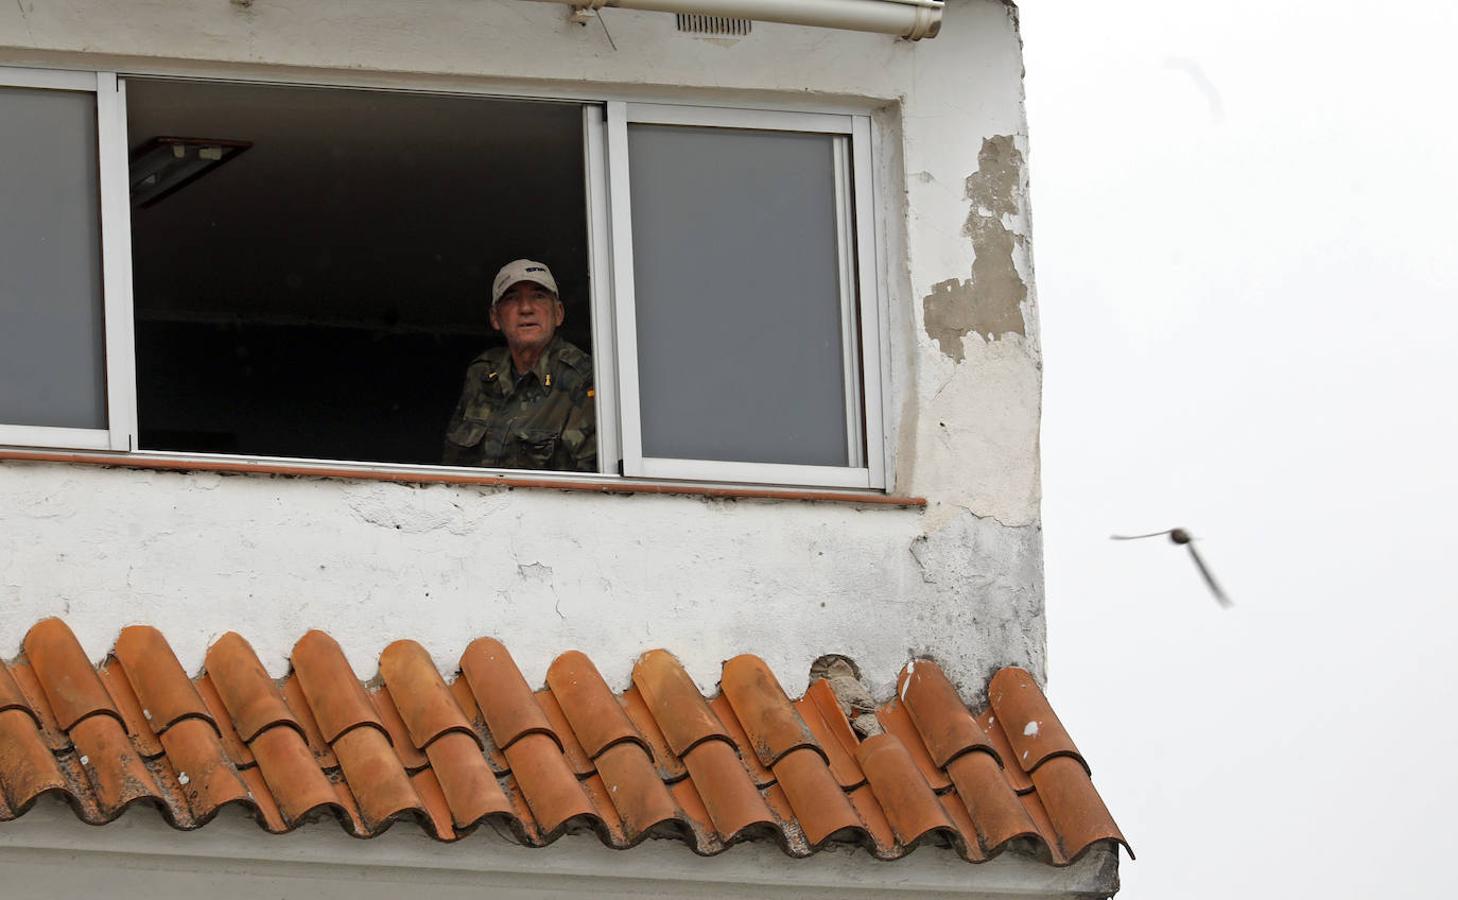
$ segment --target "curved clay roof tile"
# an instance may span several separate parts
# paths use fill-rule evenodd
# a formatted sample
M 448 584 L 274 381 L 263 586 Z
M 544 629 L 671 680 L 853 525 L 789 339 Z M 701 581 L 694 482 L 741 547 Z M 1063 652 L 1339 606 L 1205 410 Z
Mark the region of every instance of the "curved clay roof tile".
M 469 645 L 461 658 L 461 670 L 471 689 L 496 746 L 505 751 L 525 735 L 536 733 L 547 735 L 560 749 L 561 743 L 507 649 L 500 642 L 490 638 L 479 638 Z
M 227 632 L 206 651 L 205 664 L 211 684 L 224 704 L 229 718 L 241 741 L 247 744 L 267 729 L 279 725 L 288 725 L 301 739 L 305 736 L 302 727 L 287 706 L 277 685 L 267 672 L 246 640 L 234 632 Z
M 401 717 L 408 729 L 414 746 L 422 751 L 446 732 L 459 732 L 476 739 L 470 722 L 443 679 L 427 651 L 416 641 L 402 640 L 388 645 L 380 656 L 380 673 Z
M 122 630 L 115 645 L 114 654 L 121 664 L 129 682 L 144 710 L 144 716 L 158 734 L 163 733 L 176 722 L 188 717 L 197 717 L 211 722 L 213 718 L 200 695 L 161 633 L 149 625 L 132 625 Z
M 58 618 L 50 618 L 37 623 L 26 635 L 23 644 L 26 655 L 61 730 L 69 732 L 76 723 L 87 717 L 100 713 L 107 714 L 122 725 L 122 719 L 91 663 L 68 626 Z
M 803 748 L 811 749 L 825 761 L 825 754 L 814 735 L 792 705 L 783 689 L 762 659 L 749 654 L 743 654 L 724 663 L 721 684 L 722 690 L 749 738 L 751 747 L 764 765 L 770 767 L 792 751 Z

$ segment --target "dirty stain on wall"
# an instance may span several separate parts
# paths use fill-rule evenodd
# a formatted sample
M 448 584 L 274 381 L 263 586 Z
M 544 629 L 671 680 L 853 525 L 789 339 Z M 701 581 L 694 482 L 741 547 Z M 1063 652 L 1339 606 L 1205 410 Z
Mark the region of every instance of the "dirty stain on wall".
M 973 332 L 992 342 L 1008 334 L 1026 335 L 1022 306 L 1027 298 L 1027 287 L 1014 262 L 1014 248 L 1025 239 L 1011 230 L 1003 218 L 1018 215 L 1024 161 L 1010 134 L 985 138 L 978 156 L 978 170 L 965 180 L 965 196 L 972 204 L 963 232 L 971 241 L 974 254 L 971 279 L 950 279 L 934 284 L 931 293 L 923 298 L 924 325 L 927 335 L 937 342 L 941 352 L 959 363 L 965 359 L 963 339 Z

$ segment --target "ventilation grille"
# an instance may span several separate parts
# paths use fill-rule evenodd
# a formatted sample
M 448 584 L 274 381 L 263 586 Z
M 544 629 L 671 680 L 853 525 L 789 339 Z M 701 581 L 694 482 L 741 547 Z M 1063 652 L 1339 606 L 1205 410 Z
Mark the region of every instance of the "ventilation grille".
M 676 14 L 677 30 L 690 33 L 730 36 L 746 36 L 751 32 L 752 24 L 751 20 L 715 16 L 684 14 Z

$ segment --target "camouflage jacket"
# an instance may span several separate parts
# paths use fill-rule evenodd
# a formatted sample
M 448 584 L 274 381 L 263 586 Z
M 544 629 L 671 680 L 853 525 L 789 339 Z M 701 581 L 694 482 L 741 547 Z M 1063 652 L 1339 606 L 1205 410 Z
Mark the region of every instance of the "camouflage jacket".
M 597 471 L 594 386 L 591 356 L 557 336 L 531 371 L 517 376 L 507 347 L 497 347 L 480 354 L 468 367 L 462 392 L 447 429 L 442 461 L 447 465 L 575 471 Z

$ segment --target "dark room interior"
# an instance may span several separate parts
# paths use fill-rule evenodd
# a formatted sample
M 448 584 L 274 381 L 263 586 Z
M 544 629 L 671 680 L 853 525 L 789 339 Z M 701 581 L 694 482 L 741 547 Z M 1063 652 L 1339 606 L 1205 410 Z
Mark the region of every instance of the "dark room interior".
M 488 324 L 489 282 L 499 265 L 521 256 L 539 259 L 554 269 L 567 311 L 562 335 L 591 353 L 582 106 L 574 104 L 386 92 L 154 80 L 128 81 L 129 142 L 136 161 L 159 136 L 211 140 L 248 146 L 150 205 L 134 204 L 132 228 L 140 438 L 144 449 L 417 464 L 439 464 L 444 430 L 469 360 L 498 340 Z

